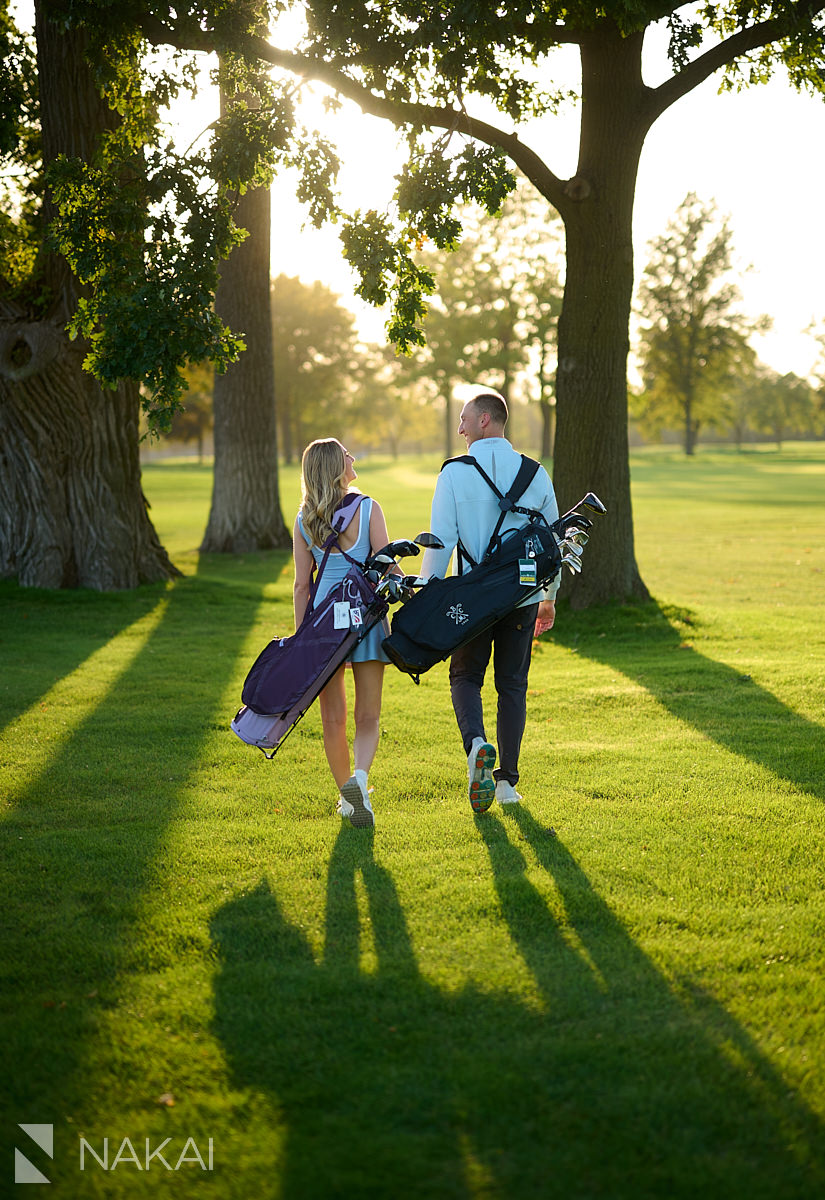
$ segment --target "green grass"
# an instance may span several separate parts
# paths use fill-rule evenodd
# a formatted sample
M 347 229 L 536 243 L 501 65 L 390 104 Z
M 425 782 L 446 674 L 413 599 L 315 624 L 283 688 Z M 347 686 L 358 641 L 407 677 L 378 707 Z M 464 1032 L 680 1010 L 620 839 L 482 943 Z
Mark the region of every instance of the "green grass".
M 271 634 L 291 629 L 291 562 L 285 553 L 198 557 L 211 486 L 208 468 L 181 462 L 147 467 L 144 480 L 160 535 L 186 574 L 174 583 L 116 595 L 28 591 L 0 583 L 0 733 L 3 1106 L 5 1134 L 53 1180 L 55 1196 L 314 1197 L 688 1198 L 817 1199 L 825 1186 L 825 904 L 823 634 L 825 446 L 798 445 L 777 451 L 638 452 L 632 459 L 638 560 L 655 602 L 580 613 L 561 609 L 556 629 L 535 648 L 522 767 L 523 807 L 474 819 L 464 798 L 465 771 L 442 665 L 415 686 L 388 671 L 375 785 L 376 832 L 341 828 L 323 755 L 317 705 L 270 764 L 227 732 L 248 664 Z M 395 536 L 426 528 L 435 459 L 374 460 L 361 464 L 361 487 L 380 498 Z M 77 1167 L 80 1134 L 99 1151 L 108 1136 L 111 1160 L 127 1135 L 141 1158 L 166 1137 L 172 1166 L 190 1136 L 203 1152 L 212 1137 L 215 1169 L 139 1170 L 126 1151 L 115 1171 Z M 28 1143 L 17 1122 L 55 1123 L 54 1162 Z M 297 471 L 282 476 L 283 509 L 289 521 L 298 501 Z M 0 1165 L 0 1194 L 13 1187 L 10 1149 Z

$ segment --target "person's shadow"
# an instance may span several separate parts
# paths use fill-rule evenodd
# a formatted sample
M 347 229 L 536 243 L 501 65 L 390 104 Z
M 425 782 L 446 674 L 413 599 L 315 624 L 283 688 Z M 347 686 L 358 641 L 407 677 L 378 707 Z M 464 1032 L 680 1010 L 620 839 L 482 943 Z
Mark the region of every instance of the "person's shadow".
M 237 1087 L 265 1095 L 278 1123 L 271 1140 L 279 1146 L 268 1194 L 291 1200 L 337 1197 L 610 1197 L 687 1197 L 812 1200 L 824 1186 L 822 1125 L 774 1071 L 742 1028 L 702 990 L 667 980 L 637 946 L 566 849 L 523 810 L 512 819 L 479 818 L 505 922 L 535 984 L 536 995 L 523 1002 L 503 983 L 486 991 L 467 983 L 456 991 L 421 975 L 392 876 L 374 857 L 372 834 L 342 828 L 329 862 L 325 943 L 319 962 L 302 931 L 286 920 L 268 883 L 227 903 L 213 918 L 212 933 L 218 960 L 214 1022 Z M 357 883 L 360 875 L 366 896 L 376 962 L 362 956 Z M 533 846 L 542 874 L 538 883 L 528 878 L 518 838 Z M 450 929 L 458 916 L 433 909 L 427 919 Z
M 698 617 L 688 609 L 673 609 L 651 603 L 594 609 L 578 614 L 575 626 L 563 621 L 553 628 L 552 641 L 634 679 L 669 712 L 727 750 L 787 781 L 793 791 L 806 792 L 825 800 L 825 781 L 819 766 L 825 749 L 825 731 L 821 724 L 799 714 L 750 677 L 747 672 L 704 655 L 694 647 L 692 639 L 702 632 Z

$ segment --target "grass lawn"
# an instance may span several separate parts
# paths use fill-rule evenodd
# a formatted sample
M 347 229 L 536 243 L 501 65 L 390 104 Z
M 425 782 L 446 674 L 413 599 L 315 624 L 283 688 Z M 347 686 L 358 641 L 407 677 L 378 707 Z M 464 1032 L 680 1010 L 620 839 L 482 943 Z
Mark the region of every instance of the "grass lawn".
M 464 796 L 466 772 L 442 665 L 414 684 L 389 668 L 375 783 L 376 831 L 342 828 L 324 759 L 317 705 L 271 763 L 228 732 L 248 665 L 270 636 L 291 631 L 291 558 L 283 553 L 199 557 L 211 486 L 210 468 L 183 461 L 147 466 L 144 481 L 157 529 L 185 576 L 174 583 L 116 595 L 40 592 L 0 582 L 0 880 L 3 1137 L 0 1195 L 13 1194 L 13 1144 L 50 1180 L 55 1197 L 386 1198 L 817 1200 L 825 1194 L 825 706 L 823 699 L 825 548 L 825 444 L 748 451 L 702 450 L 693 461 L 657 447 L 632 456 L 637 555 L 653 603 L 561 614 L 534 652 L 520 786 L 525 804 L 475 819 Z M 395 537 L 426 529 L 436 458 L 361 463 L 360 486 L 380 499 Z M 17 1127 L 22 1122 L 54 1125 L 54 1158 Z M 283 510 L 290 521 L 299 501 L 296 469 L 282 475 Z

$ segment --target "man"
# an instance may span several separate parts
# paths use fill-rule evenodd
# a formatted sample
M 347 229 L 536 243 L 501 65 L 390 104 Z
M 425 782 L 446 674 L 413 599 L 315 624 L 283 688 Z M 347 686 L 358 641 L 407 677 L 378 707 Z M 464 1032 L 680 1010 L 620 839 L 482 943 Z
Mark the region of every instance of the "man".
M 533 637 L 553 627 L 558 576 L 536 601 L 535 594 L 476 638 L 453 653 L 450 663 L 451 698 L 468 759 L 469 797 L 474 813 L 486 813 L 494 799 L 505 805 L 523 799 L 516 790 L 520 746 L 526 722 L 526 692 Z M 440 472 L 434 493 L 430 529 L 444 542 L 444 550 L 427 550 L 422 563 L 422 574 L 446 576 L 451 554 L 458 545 L 478 564 L 484 555 L 500 514 L 498 499 L 478 470 L 469 463 L 451 462 Z M 458 431 L 466 441 L 468 453 L 476 459 L 501 493 L 506 493 L 516 478 L 522 459 L 503 435 L 508 416 L 506 401 L 497 393 L 481 389 L 462 409 Z M 539 510 L 550 524 L 559 516 L 552 482 L 542 466 L 516 503 L 519 507 Z M 497 695 L 497 738 L 500 767 L 493 769 L 497 752 L 485 735 L 481 690 L 492 651 Z M 526 525 L 528 517 L 508 511 L 499 533 Z M 459 552 L 458 568 L 462 571 L 464 554 Z

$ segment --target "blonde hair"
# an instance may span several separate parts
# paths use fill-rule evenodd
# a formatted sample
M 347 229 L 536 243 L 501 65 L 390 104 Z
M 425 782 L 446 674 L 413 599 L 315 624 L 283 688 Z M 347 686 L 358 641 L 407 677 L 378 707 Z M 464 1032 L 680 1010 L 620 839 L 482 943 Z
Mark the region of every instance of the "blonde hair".
M 335 438 L 316 439 L 308 445 L 303 453 L 301 482 L 302 494 L 301 514 L 304 527 L 315 545 L 321 548 L 332 532 L 332 519 L 336 508 L 347 492 L 345 451 Z

